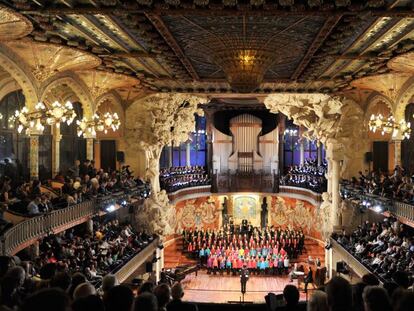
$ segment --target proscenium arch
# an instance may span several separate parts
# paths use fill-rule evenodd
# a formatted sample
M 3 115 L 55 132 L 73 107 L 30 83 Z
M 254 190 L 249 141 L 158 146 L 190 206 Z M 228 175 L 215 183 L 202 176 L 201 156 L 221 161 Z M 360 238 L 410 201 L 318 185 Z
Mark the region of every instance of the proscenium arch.
M 47 80 L 49 83 L 42 88 L 41 100 L 44 101 L 49 92 L 53 90 L 55 87 L 59 87 L 60 85 L 65 84 L 69 87 L 78 98 L 83 108 L 84 113 L 84 117 L 91 119 L 95 110 L 90 94 L 87 88 L 80 80 L 81 79 L 76 79 L 76 75 L 67 75 L 65 76 L 56 78 L 51 81 Z
M 413 76 L 405 82 L 400 91 L 395 104 L 394 113 L 396 120 L 400 120 L 405 119 L 405 110 L 407 105 L 411 103 L 410 101 L 411 99 L 414 95 L 414 76 Z
M 0 67 L 1 67 L 10 74 L 12 78 L 16 81 L 22 90 L 23 94 L 25 98 L 25 105 L 29 110 L 33 110 L 35 105 L 39 102 L 39 94 L 38 87 L 35 83 L 35 78 L 26 67 L 24 63 L 17 58 L 19 57 L 16 56 L 6 48 L 0 44 Z

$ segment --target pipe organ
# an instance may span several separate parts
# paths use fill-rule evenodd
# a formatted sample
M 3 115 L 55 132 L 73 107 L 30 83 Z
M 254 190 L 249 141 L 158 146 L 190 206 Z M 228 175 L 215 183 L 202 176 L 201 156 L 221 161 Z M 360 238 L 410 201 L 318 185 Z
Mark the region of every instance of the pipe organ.
M 262 136 L 262 120 L 259 118 L 250 114 L 242 114 L 230 119 L 230 128 L 231 136 L 223 133 L 213 127 L 213 172 L 217 173 L 236 172 L 243 174 L 248 174 L 261 171 L 265 173 L 278 173 L 278 127 L 266 134 Z

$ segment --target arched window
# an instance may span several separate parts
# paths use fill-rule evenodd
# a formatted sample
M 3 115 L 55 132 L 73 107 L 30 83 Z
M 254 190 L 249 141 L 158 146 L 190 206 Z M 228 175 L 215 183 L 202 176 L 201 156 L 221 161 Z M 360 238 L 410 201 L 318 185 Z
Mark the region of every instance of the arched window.
M 410 177 L 414 174 L 414 160 L 413 162 L 414 155 L 414 130 L 411 134 L 410 139 L 406 140 L 408 139 L 403 140 L 401 148 L 402 148 L 401 153 L 402 151 L 402 164 L 403 166 L 407 171 Z M 405 119 L 407 122 L 411 122 L 412 127 L 414 124 L 414 103 L 410 103 L 410 104 L 406 106 L 405 113 Z
M 82 137 L 78 137 L 77 132 L 77 126 L 75 120 L 70 126 L 65 123 L 61 123 L 60 130 L 62 137 L 60 144 L 60 170 L 64 175 L 70 167 L 74 165 L 74 160 L 80 160 L 82 163 L 86 158 L 86 140 Z M 75 102 L 73 106 L 77 116 L 76 119 L 83 119 L 83 109 L 81 103 Z
M 8 94 L 0 100 L 0 153 L 1 175 L 4 175 L 5 165 L 4 159 L 9 159 L 11 163 L 16 169 L 12 171 L 15 176 L 9 176 L 15 180 L 18 178 L 27 179 L 29 176 L 29 140 L 27 136 L 23 134 L 19 134 L 16 128 L 13 119 L 15 111 L 23 108 L 25 104 L 25 99 L 21 89 Z

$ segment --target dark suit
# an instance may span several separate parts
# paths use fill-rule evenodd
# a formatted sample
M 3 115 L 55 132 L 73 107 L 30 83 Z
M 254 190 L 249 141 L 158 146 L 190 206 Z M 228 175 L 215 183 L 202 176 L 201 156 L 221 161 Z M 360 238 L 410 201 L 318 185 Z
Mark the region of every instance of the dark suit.
M 244 268 L 242 268 L 240 272 L 240 274 L 241 290 L 242 294 L 245 294 L 246 292 L 246 287 L 249 276 L 249 272 L 248 269 Z
M 191 303 L 183 302 L 181 301 L 183 300 L 172 300 L 167 306 L 167 311 L 198 311 L 198 309 L 197 305 Z

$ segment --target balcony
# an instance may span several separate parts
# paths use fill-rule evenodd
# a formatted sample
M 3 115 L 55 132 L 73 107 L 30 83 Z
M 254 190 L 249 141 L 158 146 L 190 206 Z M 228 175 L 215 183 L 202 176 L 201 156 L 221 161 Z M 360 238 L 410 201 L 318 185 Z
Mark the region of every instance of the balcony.
M 342 199 L 351 200 L 354 205 L 362 209 L 369 209 L 374 211 L 378 213 L 381 213 L 385 216 L 393 216 L 399 219 L 399 221 L 414 228 L 414 205 L 407 203 L 398 201 L 384 197 L 368 193 L 367 193 L 362 189 L 358 189 L 346 184 L 341 184 L 341 188 L 340 191 Z
M 139 205 L 143 203 L 144 198 L 135 199 L 140 196 L 142 188 L 132 188 L 126 190 L 91 199 L 86 201 L 44 214 L 32 217 L 20 214 L 20 221 L 4 233 L 0 242 L 0 255 L 13 255 L 32 244 L 41 237 L 52 232 L 57 233 L 82 223 L 97 215 L 104 215 L 110 206 L 112 212 L 126 203 L 129 204 Z

